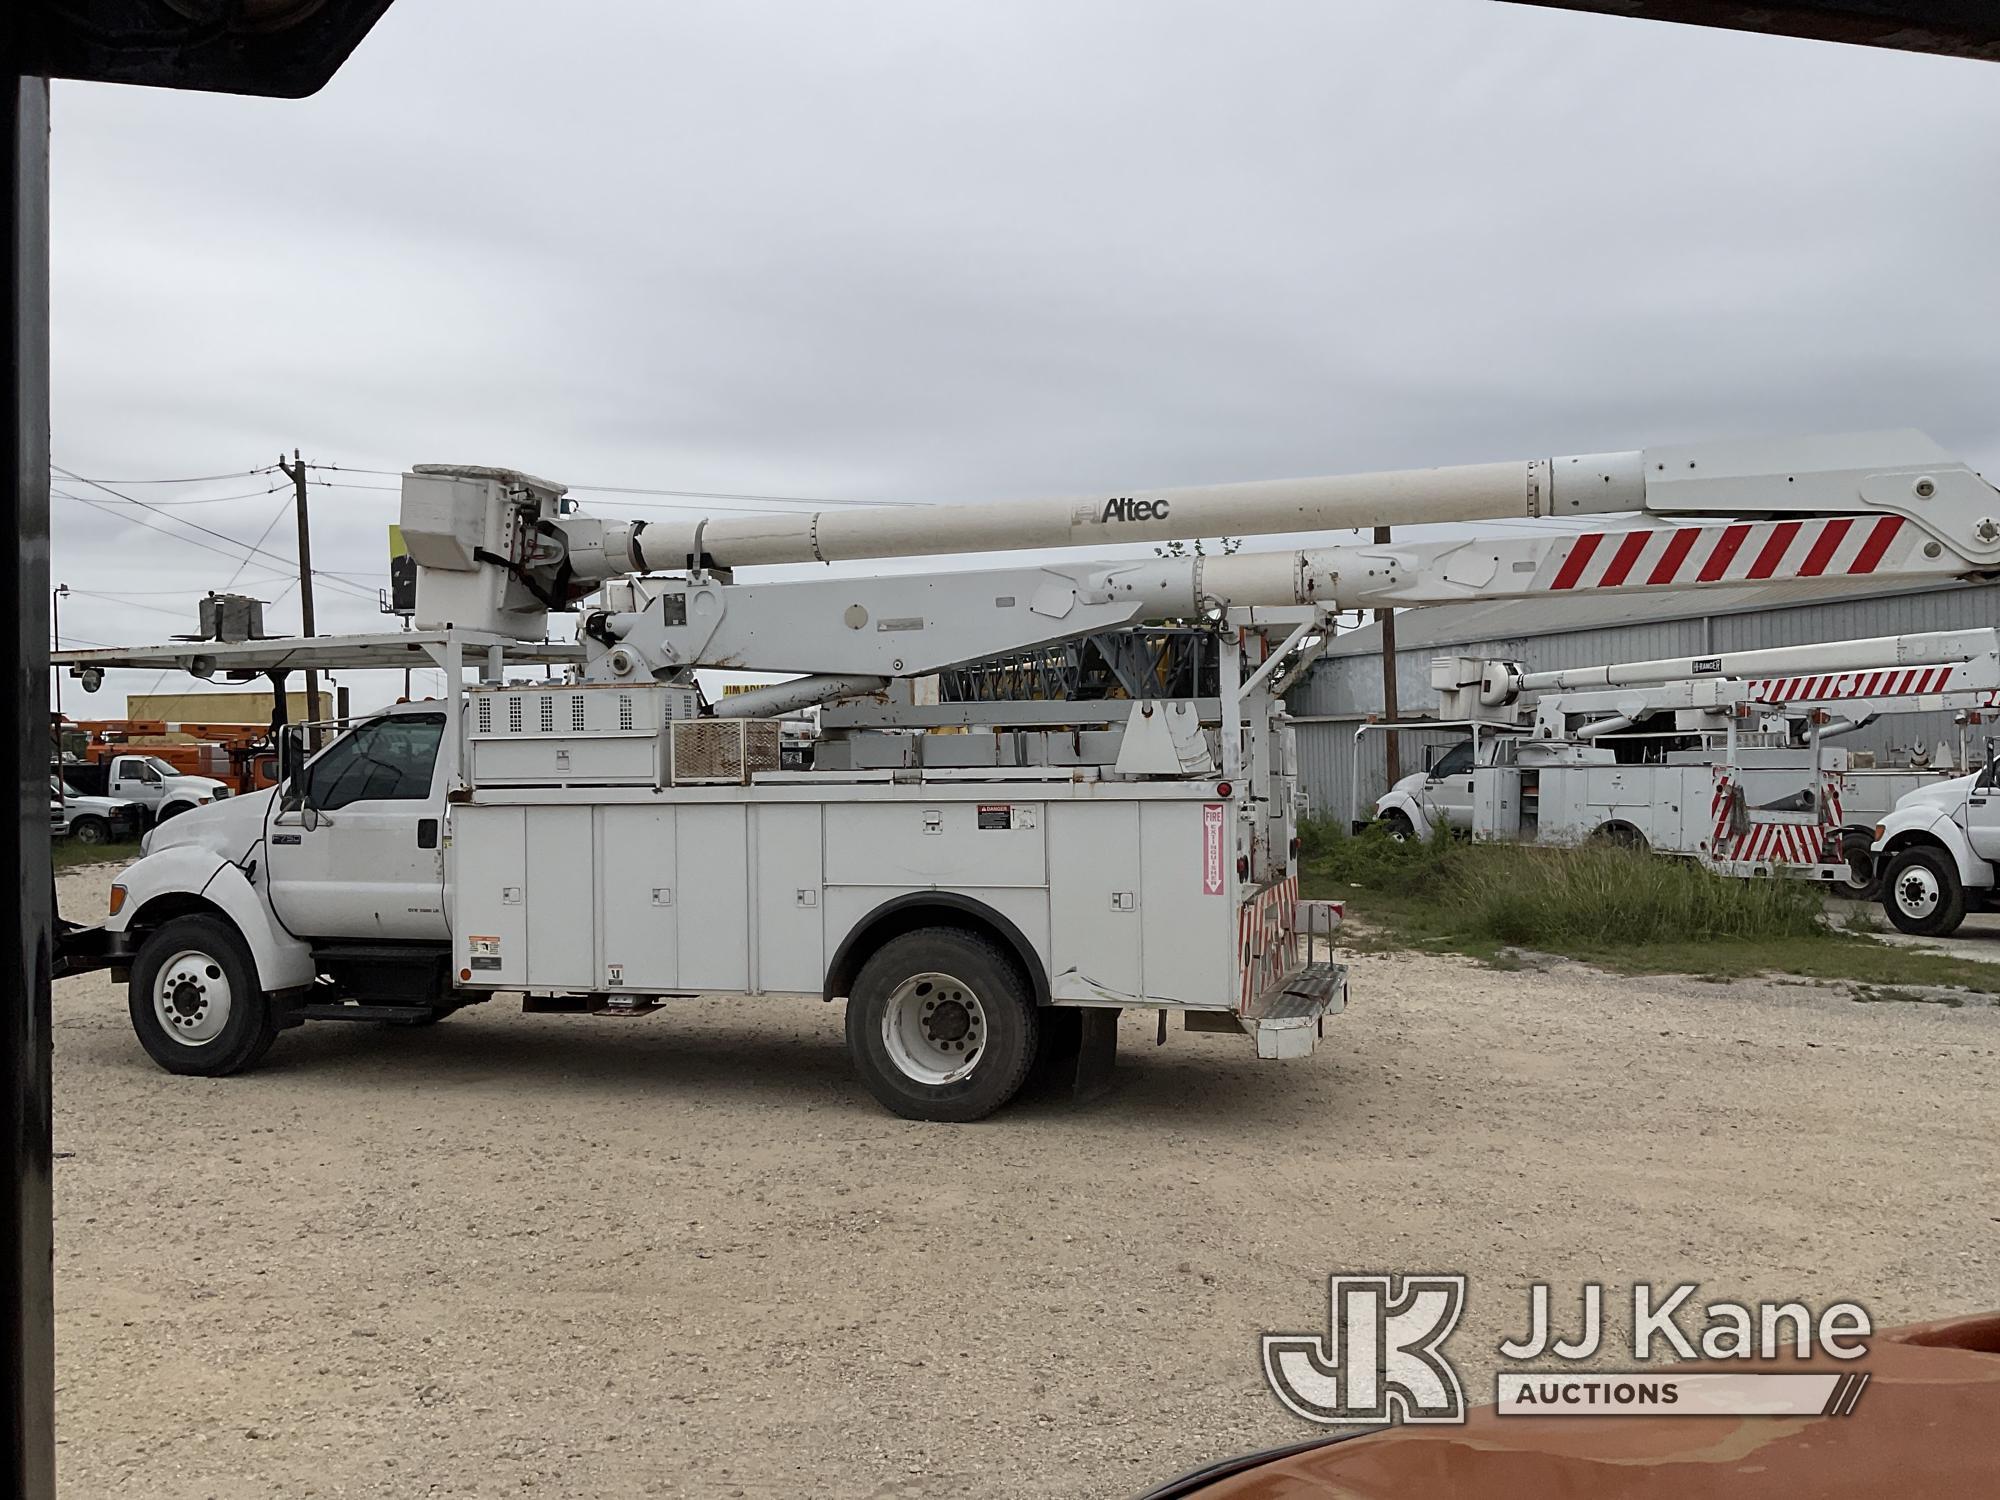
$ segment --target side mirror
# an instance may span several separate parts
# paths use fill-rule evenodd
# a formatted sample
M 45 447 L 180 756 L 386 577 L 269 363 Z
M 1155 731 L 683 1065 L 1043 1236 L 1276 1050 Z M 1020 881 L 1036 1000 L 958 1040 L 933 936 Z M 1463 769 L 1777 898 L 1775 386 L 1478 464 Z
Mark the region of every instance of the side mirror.
M 305 798 L 305 777 L 306 747 L 303 728 L 295 725 L 285 725 L 280 729 L 277 744 L 278 777 L 280 806 L 288 810 L 303 807 Z

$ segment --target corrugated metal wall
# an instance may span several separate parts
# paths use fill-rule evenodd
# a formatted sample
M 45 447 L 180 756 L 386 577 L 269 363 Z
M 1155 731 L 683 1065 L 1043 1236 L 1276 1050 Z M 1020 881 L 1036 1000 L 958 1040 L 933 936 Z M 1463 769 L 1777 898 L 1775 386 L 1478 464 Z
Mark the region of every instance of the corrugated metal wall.
M 1399 653 L 1397 678 L 1401 713 L 1408 717 L 1436 712 L 1429 676 L 1431 658 L 1447 654 L 1508 658 L 1536 671 L 1685 655 L 1706 654 L 1877 636 L 2000 625 L 2000 585 L 1980 585 L 1715 616 L 1636 621 L 1628 625 L 1428 646 Z M 1350 783 L 1357 766 L 1356 728 L 1368 715 L 1382 712 L 1380 657 L 1368 654 L 1324 658 L 1290 694 L 1290 709 L 1300 722 L 1297 733 L 1302 780 L 1314 811 L 1338 818 L 1349 817 Z M 1885 753 L 1942 742 L 1956 754 L 1959 731 L 1948 714 L 1890 715 L 1840 741 L 1847 748 Z M 1384 734 L 1363 735 L 1357 755 L 1362 816 L 1387 786 Z M 1404 732 L 1402 757 L 1405 773 L 1423 767 L 1425 745 L 1451 743 L 1459 733 Z

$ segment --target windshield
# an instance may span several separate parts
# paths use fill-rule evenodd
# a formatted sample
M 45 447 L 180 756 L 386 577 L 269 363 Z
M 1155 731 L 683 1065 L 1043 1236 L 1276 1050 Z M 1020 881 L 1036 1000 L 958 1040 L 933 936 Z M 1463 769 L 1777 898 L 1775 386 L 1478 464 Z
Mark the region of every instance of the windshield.
M 176 777 L 184 774 L 181 770 L 172 764 L 158 757 L 150 756 L 142 758 L 142 763 L 163 777 Z

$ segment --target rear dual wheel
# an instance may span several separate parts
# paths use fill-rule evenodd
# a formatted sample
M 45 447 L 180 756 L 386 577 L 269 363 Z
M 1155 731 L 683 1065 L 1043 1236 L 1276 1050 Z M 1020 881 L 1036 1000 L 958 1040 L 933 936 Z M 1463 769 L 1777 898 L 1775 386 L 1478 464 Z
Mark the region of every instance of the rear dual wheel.
M 930 926 L 891 938 L 866 961 L 854 983 L 846 1012 L 846 1041 L 857 1072 L 878 1103 L 906 1119 L 968 1123 L 994 1113 L 1020 1090 L 1036 1057 L 1039 1019 L 1030 986 L 1012 956 L 984 936 L 959 928 Z

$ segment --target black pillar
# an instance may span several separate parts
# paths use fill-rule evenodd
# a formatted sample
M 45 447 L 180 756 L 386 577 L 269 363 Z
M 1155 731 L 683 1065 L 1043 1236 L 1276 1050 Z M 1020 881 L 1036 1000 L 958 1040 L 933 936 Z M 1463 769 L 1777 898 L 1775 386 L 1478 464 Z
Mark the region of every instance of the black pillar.
M 13 674 L 3 751 L 6 816 L 0 819 L 0 865 L 19 874 L 15 915 L 4 924 L 5 974 L 0 979 L 0 1009 L 4 1009 L 5 1186 L 0 1193 L 0 1344 L 4 1344 L 4 1453 L 0 1493 L 45 1500 L 54 1495 L 50 973 L 54 902 L 48 818 L 48 478 L 49 474 L 47 196 L 48 85 L 44 79 L 17 76 L 10 66 L 2 79 L 8 212 L 5 237 L 7 369 L 4 508 L 0 536 L 13 603 L 0 608 L 5 636 L 0 652 Z

